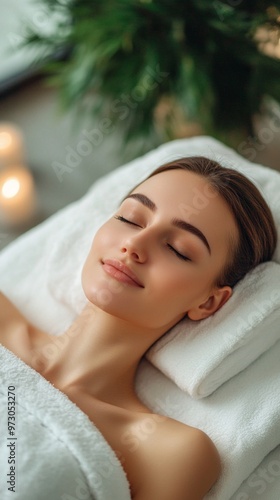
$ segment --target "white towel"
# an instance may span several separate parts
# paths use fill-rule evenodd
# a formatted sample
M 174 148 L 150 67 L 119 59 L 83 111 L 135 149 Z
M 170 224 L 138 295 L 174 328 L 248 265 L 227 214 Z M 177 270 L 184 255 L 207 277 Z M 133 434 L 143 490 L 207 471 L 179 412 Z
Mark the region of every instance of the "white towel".
M 67 500 L 81 498 L 85 500 L 106 500 L 113 499 L 130 500 L 129 484 L 123 469 L 116 455 L 100 432 L 83 412 L 62 393 L 8 350 L 0 345 L 0 403 L 1 407 L 0 418 L 0 486 L 1 500 Z M 8 414 L 10 418 L 10 429 L 8 429 Z
M 188 319 L 183 320 L 172 328 L 171 332 L 162 337 L 147 353 L 147 358 L 160 370 L 184 391 L 189 393 L 193 398 L 199 398 L 207 396 L 233 376 L 248 366 L 280 338 L 280 265 L 273 262 L 268 262 L 260 265 L 249 273 L 235 288 L 232 297 L 223 307 L 212 316 L 202 321 L 195 322 Z

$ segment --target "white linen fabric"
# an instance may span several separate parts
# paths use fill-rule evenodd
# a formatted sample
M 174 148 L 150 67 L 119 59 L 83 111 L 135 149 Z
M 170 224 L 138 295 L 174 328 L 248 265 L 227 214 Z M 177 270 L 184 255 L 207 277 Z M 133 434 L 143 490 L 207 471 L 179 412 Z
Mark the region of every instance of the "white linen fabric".
M 55 388 L 37 372 L 28 366 L 8 350 L 0 346 L 0 461 L 0 484 L 1 500 L 15 499 L 20 500 L 65 500 L 81 498 L 85 500 L 106 500 L 116 498 L 123 500 L 130 500 L 129 483 L 119 460 L 103 436 L 83 412 L 61 392 Z M 8 430 L 8 415 L 10 419 Z
M 169 375 L 175 383 L 146 360 L 141 365 L 137 381 L 137 389 L 143 400 L 153 409 L 204 430 L 217 445 L 224 463 L 224 472 L 214 489 L 208 496 L 209 500 L 229 500 L 241 484 L 280 441 L 279 363 L 280 345 L 275 334 L 273 321 L 277 322 L 277 296 L 274 283 L 268 293 L 273 294 L 265 305 L 257 307 L 258 300 L 263 301 L 262 288 L 258 289 L 259 280 L 254 280 L 253 272 L 239 284 L 239 290 L 232 303 L 246 311 L 251 307 L 251 321 L 241 315 L 235 318 L 244 319 L 244 328 L 236 329 L 236 325 L 226 326 L 220 354 L 217 350 L 214 354 L 216 366 L 211 361 L 212 351 L 205 345 L 208 356 L 200 356 L 200 364 L 204 363 L 204 369 L 197 368 L 196 385 L 192 395 L 201 385 L 223 361 L 223 369 L 217 378 L 216 389 L 212 394 L 197 400 L 174 385 L 182 372 L 180 363 L 178 372 Z M 236 168 L 246 174 L 258 185 L 271 207 L 278 227 L 280 227 L 279 174 L 269 169 L 248 162 L 228 148 L 211 138 L 200 137 L 193 139 L 176 141 L 169 143 L 121 168 L 97 182 L 81 200 L 64 209 L 5 249 L 0 256 L 0 289 L 36 326 L 55 335 L 62 333 L 82 310 L 86 302 L 80 282 L 81 269 L 96 230 L 115 210 L 124 195 L 158 166 L 170 160 L 184 156 L 202 155 L 218 160 L 224 165 Z M 280 260 L 279 242 L 272 263 L 263 265 L 254 271 L 266 288 L 273 273 L 277 277 Z M 235 363 L 231 358 L 236 355 L 236 360 L 243 356 L 242 371 L 227 381 L 227 365 L 231 371 Z M 161 350 L 171 347 L 170 360 L 173 356 L 173 346 L 176 341 L 171 330 L 164 339 L 166 343 Z M 250 345 L 259 323 L 261 329 L 256 335 L 257 348 L 250 353 Z M 257 302 L 250 304 L 249 285 L 254 283 L 252 291 Z M 194 353 L 196 346 L 190 347 L 192 338 L 186 344 Z M 181 348 L 184 338 L 179 334 Z M 268 342 L 265 333 L 270 329 Z M 228 314 L 232 313 L 228 302 Z M 186 358 L 186 366 L 192 361 Z M 238 297 L 243 297 L 241 304 Z M 113 496 L 118 500 L 123 497 Z M 213 321 L 218 320 L 215 314 Z M 213 332 L 209 329 L 209 337 Z M 210 383 L 210 393 L 213 388 Z

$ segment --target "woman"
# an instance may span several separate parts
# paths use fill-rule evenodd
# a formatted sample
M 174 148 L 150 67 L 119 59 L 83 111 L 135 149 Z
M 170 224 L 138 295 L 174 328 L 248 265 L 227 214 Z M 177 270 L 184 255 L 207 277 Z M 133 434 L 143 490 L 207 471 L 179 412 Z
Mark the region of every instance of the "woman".
M 198 500 L 203 498 L 218 478 L 221 470 L 220 458 L 214 444 L 204 432 L 166 417 L 153 414 L 138 398 L 134 388 L 135 375 L 140 361 L 150 346 L 186 315 L 193 321 L 201 320 L 215 313 L 231 296 L 234 285 L 254 266 L 271 258 L 276 245 L 276 231 L 270 210 L 257 189 L 250 181 L 236 171 L 223 168 L 217 163 L 202 157 L 192 157 L 172 162 L 158 169 L 125 198 L 116 213 L 97 232 L 82 271 L 82 286 L 88 301 L 86 307 L 67 331 L 57 339 L 31 326 L 5 297 L 1 295 L 1 325 L 0 342 L 64 393 L 85 412 L 102 433 L 121 460 L 131 488 L 131 497 L 136 500 Z M 154 430 L 145 440 L 135 439 L 138 429 L 147 418 L 152 421 Z M 46 347 L 59 341 L 60 345 L 51 358 L 45 355 Z

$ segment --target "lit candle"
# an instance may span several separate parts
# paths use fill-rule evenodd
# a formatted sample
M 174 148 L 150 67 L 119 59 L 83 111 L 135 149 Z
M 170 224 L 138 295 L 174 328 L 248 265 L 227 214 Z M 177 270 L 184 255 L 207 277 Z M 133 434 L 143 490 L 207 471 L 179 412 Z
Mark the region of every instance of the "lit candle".
M 10 167 L 0 171 L 0 222 L 5 225 L 18 225 L 26 223 L 35 213 L 35 196 L 33 179 L 31 173 L 25 168 L 19 165 L 20 166 Z
M 0 168 L 6 167 L 10 165 L 18 164 L 22 163 L 24 159 L 24 155 L 23 140 L 22 135 L 19 129 L 13 125 L 9 123 L 4 122 L 0 122 Z

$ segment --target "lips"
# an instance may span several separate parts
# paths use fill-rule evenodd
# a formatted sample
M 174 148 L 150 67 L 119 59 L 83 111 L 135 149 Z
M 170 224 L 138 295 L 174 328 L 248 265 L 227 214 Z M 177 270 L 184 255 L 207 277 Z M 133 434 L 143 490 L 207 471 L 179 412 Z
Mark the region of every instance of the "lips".
M 122 262 L 118 260 L 112 259 L 107 259 L 102 261 L 103 267 L 106 272 L 118 280 L 129 285 L 136 286 L 144 288 L 144 286 L 131 269 Z
M 120 261 L 113 259 L 107 259 L 102 261 L 103 267 L 106 272 L 118 280 L 131 285 L 140 287 L 144 288 L 144 286 L 138 278 L 125 264 Z

